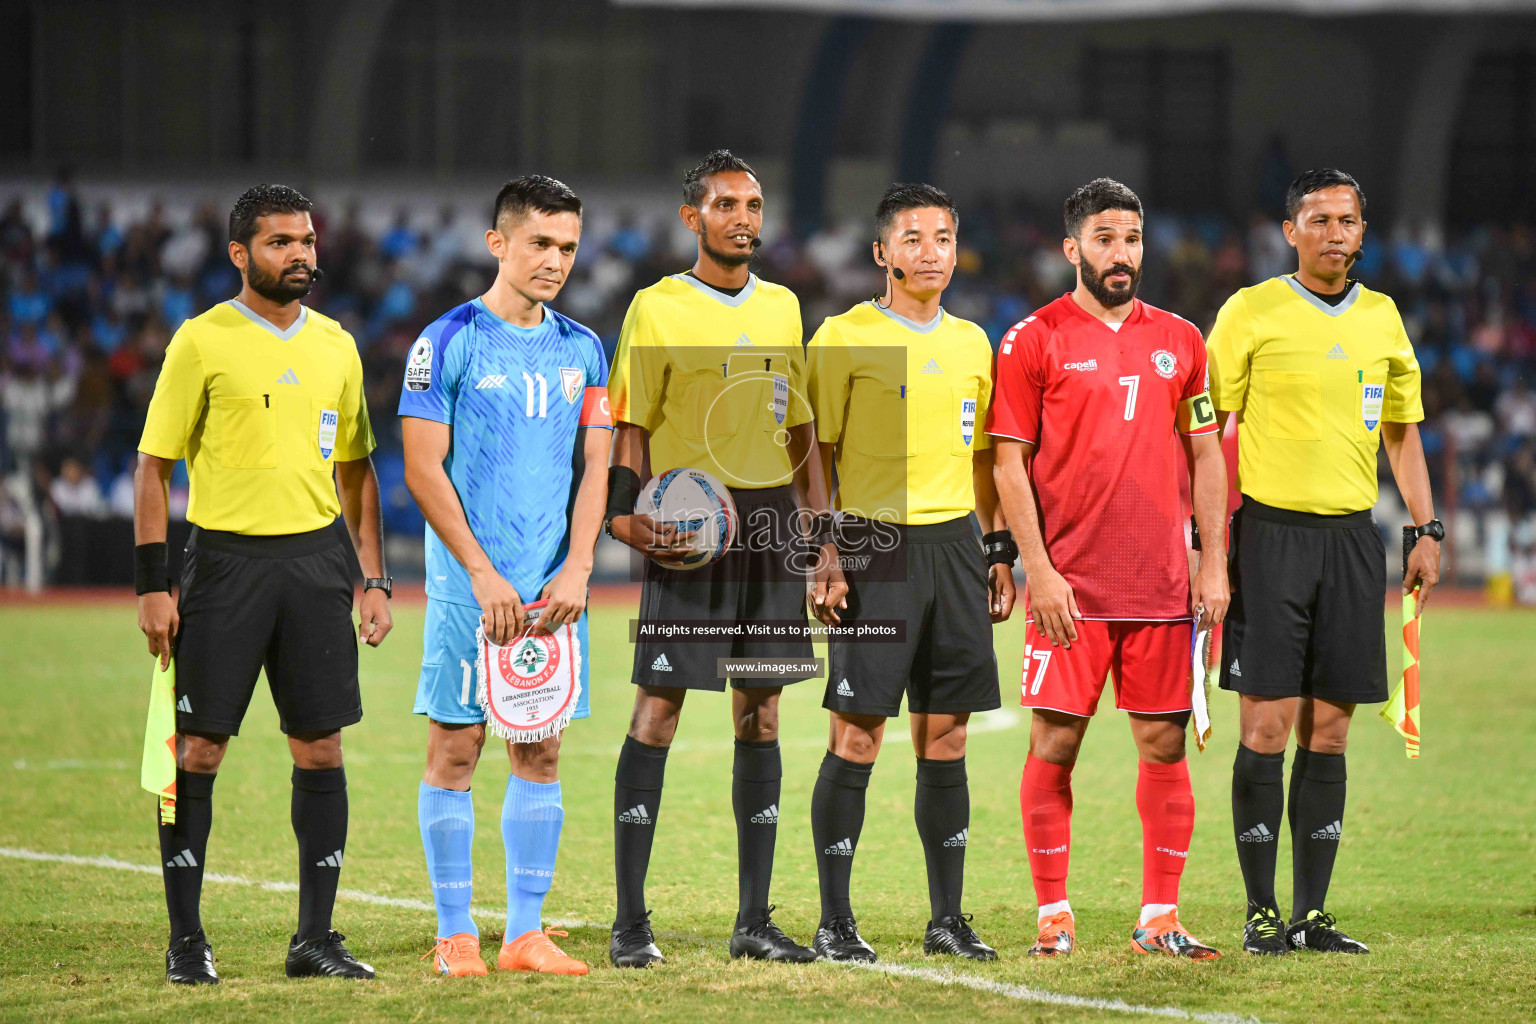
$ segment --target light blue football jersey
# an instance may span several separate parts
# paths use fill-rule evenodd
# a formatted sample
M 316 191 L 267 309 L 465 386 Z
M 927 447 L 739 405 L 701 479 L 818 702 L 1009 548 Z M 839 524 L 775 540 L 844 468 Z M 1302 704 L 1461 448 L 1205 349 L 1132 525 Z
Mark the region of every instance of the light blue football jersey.
M 450 424 L 453 438 L 444 466 L 460 498 L 471 530 L 499 573 L 515 588 L 526 604 L 534 601 L 563 564 L 569 547 L 569 512 L 574 499 L 573 462 L 586 388 L 607 386 L 607 363 L 600 341 L 592 331 L 546 306 L 544 322 L 533 328 L 521 328 L 499 318 L 478 298 L 451 310 L 427 327 L 410 350 L 398 414 Z M 428 525 L 425 530 L 426 591 L 429 598 L 476 607 L 467 572 Z

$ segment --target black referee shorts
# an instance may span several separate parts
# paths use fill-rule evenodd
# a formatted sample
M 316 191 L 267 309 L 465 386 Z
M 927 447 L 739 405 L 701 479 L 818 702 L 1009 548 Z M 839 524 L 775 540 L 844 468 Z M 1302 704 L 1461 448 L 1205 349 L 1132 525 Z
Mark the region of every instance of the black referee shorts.
M 284 734 L 328 733 L 361 720 L 357 641 L 352 618 L 353 560 L 349 542 L 339 523 L 304 535 L 251 536 L 194 528 L 186 548 L 179 601 L 180 627 L 176 647 L 177 728 L 184 732 L 237 735 L 260 672 L 264 667 Z
M 862 521 L 845 517 L 839 527 L 840 551 L 849 588 L 847 611 L 840 611 L 841 628 L 856 630 L 860 623 L 900 622 L 905 633 L 898 642 L 869 638 L 835 636 L 829 642 L 828 680 L 823 707 L 840 713 L 891 717 L 899 714 L 904 693 L 909 712 L 954 714 L 992 710 L 1002 707 L 989 604 L 988 571 L 971 515 L 947 522 L 927 525 L 880 524 L 860 529 Z
M 720 559 L 696 570 L 672 570 L 646 558 L 638 619 L 641 624 L 682 622 L 747 623 L 769 620 L 807 622 L 807 547 L 797 521 L 799 503 L 793 484 L 769 488 L 730 491 L 739 518 L 737 540 Z M 727 681 L 716 674 L 719 658 L 812 658 L 812 644 L 808 635 L 794 642 L 770 642 L 745 636 L 700 642 L 642 638 L 636 641 L 631 682 L 638 685 L 724 692 Z M 780 677 L 732 679 L 736 688 L 773 688 L 810 678 L 806 674 Z
M 1385 633 L 1386 548 L 1369 510 L 1342 515 L 1322 515 L 1275 508 L 1245 497 L 1232 523 L 1229 565 L 1233 597 L 1224 628 L 1220 687 L 1242 694 L 1269 697 L 1309 696 L 1337 703 L 1378 703 L 1388 700 Z

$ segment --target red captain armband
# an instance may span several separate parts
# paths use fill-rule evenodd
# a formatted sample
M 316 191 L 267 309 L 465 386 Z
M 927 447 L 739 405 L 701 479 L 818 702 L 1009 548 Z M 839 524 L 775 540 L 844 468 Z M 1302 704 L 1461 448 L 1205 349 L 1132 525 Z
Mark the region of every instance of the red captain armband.
M 584 392 L 578 426 L 583 427 L 595 426 L 612 427 L 612 418 L 606 386 L 587 386 Z

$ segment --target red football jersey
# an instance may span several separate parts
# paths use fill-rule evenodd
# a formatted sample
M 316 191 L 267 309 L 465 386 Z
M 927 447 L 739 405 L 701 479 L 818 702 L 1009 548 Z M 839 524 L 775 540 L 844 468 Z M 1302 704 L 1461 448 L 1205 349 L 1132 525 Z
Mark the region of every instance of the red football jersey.
M 1068 293 L 1008 330 L 996 356 L 994 393 L 985 428 L 992 435 L 1031 442 L 1039 446 L 1031 465 L 1046 550 L 1053 564 L 1072 587 L 1084 618 L 1120 620 L 1176 620 L 1189 618 L 1189 576 L 1180 483 L 1186 459 L 1177 433 L 1205 434 L 1217 430 L 1206 393 L 1206 351 L 1200 332 L 1186 320 L 1136 300 L 1131 314 L 1117 331 L 1080 307 Z

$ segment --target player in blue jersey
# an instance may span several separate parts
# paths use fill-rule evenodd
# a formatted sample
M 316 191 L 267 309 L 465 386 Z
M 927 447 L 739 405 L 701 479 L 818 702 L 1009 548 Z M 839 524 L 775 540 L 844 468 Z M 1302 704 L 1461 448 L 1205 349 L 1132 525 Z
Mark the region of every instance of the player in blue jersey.
M 581 231 L 581 201 L 564 183 L 530 175 L 505 184 L 497 198 L 486 244 L 498 263 L 498 275 L 486 294 L 451 310 L 427 327 L 409 354 L 400 404 L 408 486 L 426 517 L 427 608 L 422 669 L 414 711 L 428 717 L 427 766 L 419 794 L 419 820 L 438 920 L 435 966 L 449 975 L 486 974 L 475 923 L 470 916 L 473 819 L 470 783 L 485 740 L 485 716 L 476 699 L 477 624 L 494 644 L 507 644 L 525 629 L 525 603 L 548 599 L 537 628 L 548 631 L 572 622 L 585 648 L 587 586 L 606 499 L 606 476 L 611 436 L 603 349 L 593 332 L 544 305 L 557 295 L 571 270 Z M 586 975 L 588 966 L 563 954 L 540 926 L 543 901 L 552 881 L 563 814 L 556 736 L 536 743 L 508 742 L 511 769 L 500 821 L 506 850 L 508 915 L 499 968 Z M 575 719 L 589 716 L 585 658 Z

